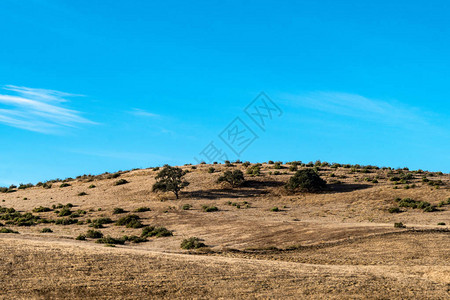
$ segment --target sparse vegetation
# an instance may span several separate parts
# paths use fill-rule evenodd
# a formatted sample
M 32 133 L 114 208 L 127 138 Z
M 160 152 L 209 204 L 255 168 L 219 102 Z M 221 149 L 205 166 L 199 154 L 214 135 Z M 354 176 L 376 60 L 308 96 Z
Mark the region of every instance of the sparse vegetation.
M 181 244 L 181 248 L 186 250 L 195 249 L 206 247 L 206 246 L 202 241 L 202 240 L 196 237 L 191 237 L 187 239 L 184 239 Z
M 122 185 L 129 183 L 126 179 L 121 179 L 117 181 L 114 183 L 115 186 Z
M 244 176 L 241 170 L 235 170 L 233 171 L 225 171 L 223 175 L 219 177 L 217 181 L 218 183 L 225 182 L 229 183 L 232 187 L 237 187 L 243 184 L 244 180 Z
M 214 212 L 219 210 L 216 206 L 212 206 L 204 205 L 203 204 L 202 209 L 205 212 Z

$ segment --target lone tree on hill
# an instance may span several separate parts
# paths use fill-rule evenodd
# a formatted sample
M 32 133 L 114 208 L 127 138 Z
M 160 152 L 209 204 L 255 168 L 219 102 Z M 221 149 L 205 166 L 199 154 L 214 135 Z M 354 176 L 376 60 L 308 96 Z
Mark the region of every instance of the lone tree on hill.
M 185 172 L 180 168 L 176 167 L 172 167 L 168 165 L 165 165 L 155 178 L 157 182 L 153 185 L 152 190 L 154 192 L 159 191 L 163 191 L 165 192 L 170 191 L 174 193 L 177 199 L 179 199 L 179 194 L 180 190 L 189 185 L 189 182 L 183 179 Z
M 312 169 L 304 169 L 296 172 L 289 180 L 285 186 L 286 189 L 291 192 L 299 191 L 308 192 L 317 192 L 323 190 L 326 186 L 326 182 Z
M 241 185 L 244 181 L 244 175 L 242 171 L 238 170 L 234 170 L 233 172 L 229 171 L 225 171 L 223 175 L 218 178 L 218 183 L 223 182 L 228 182 L 232 187 L 236 187 Z

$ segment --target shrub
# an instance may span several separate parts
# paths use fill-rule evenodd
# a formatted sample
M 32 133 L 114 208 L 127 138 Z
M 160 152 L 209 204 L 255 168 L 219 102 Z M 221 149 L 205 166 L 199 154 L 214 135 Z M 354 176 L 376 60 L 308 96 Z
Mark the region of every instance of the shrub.
M 121 208 L 114 208 L 113 213 L 114 214 L 120 214 L 125 213 L 125 210 Z
M 136 215 L 130 215 L 120 218 L 116 223 L 116 225 L 121 226 L 125 226 L 128 228 L 139 228 L 143 227 L 143 225 L 140 221 L 140 217 Z
M 305 170 L 300 170 L 295 173 L 289 180 L 285 186 L 288 191 L 293 192 L 298 190 L 308 192 L 316 192 L 325 189 L 326 183 L 314 170 L 310 169 L 303 169 Z
M 165 165 L 163 169 L 159 172 L 157 176 L 155 177 L 156 181 L 152 188 L 153 192 L 160 191 L 167 192 L 169 191 L 174 193 L 177 199 L 179 199 L 179 192 L 184 188 L 190 183 L 183 179 L 185 174 L 181 168 L 174 167 L 168 166 L 170 165 Z
M 86 236 L 87 235 L 81 234 L 77 236 L 76 239 L 77 240 L 86 240 Z
M 271 210 L 273 212 L 278 212 L 279 210 L 279 208 L 277 207 L 272 207 Z
M 47 228 L 43 228 L 41 231 L 41 233 L 52 233 L 53 231 L 49 228 L 45 227 Z
M 116 173 L 109 174 L 105 177 L 108 179 L 113 179 L 117 178 L 121 176 L 120 172 L 116 172 Z
M 68 208 L 65 207 L 63 208 L 59 211 L 58 216 L 62 217 L 64 216 L 68 216 L 72 214 L 72 211 Z
M 297 171 L 298 170 L 298 166 L 295 164 L 296 165 L 292 165 L 289 167 L 289 171 L 294 172 L 292 171 Z
M 397 223 L 394 223 L 394 227 L 397 228 L 406 228 L 406 226 L 401 222 Z
M 223 175 L 219 177 L 217 181 L 218 183 L 225 182 L 229 183 L 232 187 L 236 187 L 242 185 L 242 184 L 244 181 L 244 176 L 241 170 L 235 170 L 233 171 L 225 171 Z
M 272 168 L 277 169 L 281 169 L 282 168 L 281 163 L 282 162 L 275 162 L 274 165 L 274 167 Z
M 78 222 L 76 219 L 66 218 L 58 218 L 60 219 L 56 219 L 55 224 L 58 225 L 69 225 L 74 224 Z
M 195 237 L 191 237 L 187 239 L 184 239 L 181 244 L 181 248 L 184 249 L 188 250 L 189 249 L 196 249 L 204 247 L 206 247 L 206 246 L 199 238 Z
M 125 184 L 129 183 L 128 181 L 124 179 L 121 179 L 117 181 L 113 184 L 116 186 Z
M 60 186 L 60 188 L 61 188 L 72 186 L 68 183 L 62 183 Z
M 32 210 L 34 212 L 46 212 L 51 211 L 51 209 L 47 207 L 39 206 L 41 207 L 37 207 Z
M 142 237 L 146 238 L 147 237 L 164 237 L 171 236 L 173 235 L 172 231 L 169 230 L 164 227 L 157 227 L 151 226 L 147 226 L 143 228 L 141 236 Z
M 206 212 L 214 212 L 220 210 L 215 206 L 211 206 L 203 205 L 202 208 L 203 211 Z
M 96 241 L 96 243 L 107 244 L 124 244 L 125 242 L 126 241 L 122 238 L 114 238 L 110 236 L 106 236 L 106 237 L 101 238 Z
M 447 224 L 443 222 L 439 222 L 439 223 L 436 224 L 440 226 L 444 226 Z
M 52 186 L 52 184 L 50 183 L 43 183 L 42 187 L 45 189 L 50 189 Z
M 260 169 L 260 164 L 255 164 L 257 165 L 254 165 L 250 167 L 246 170 L 246 173 L 252 176 L 258 176 L 260 175 L 261 167 Z
M 20 233 L 9 228 L 0 228 L 0 233 L 13 233 L 17 234 Z
M 103 233 L 99 231 L 93 230 L 88 230 L 85 236 L 88 238 L 96 239 L 101 238 L 103 237 Z
M 138 208 L 134 211 L 137 212 L 145 212 L 150 211 L 152 210 L 148 207 L 142 207 Z
M 89 195 L 85 192 L 81 192 L 76 195 L 80 196 L 84 196 Z
M 88 186 L 89 189 L 96 188 L 96 185 L 92 184 Z
M 145 242 L 148 240 L 145 238 L 139 237 L 135 235 L 131 235 L 133 236 L 125 236 L 122 238 L 124 241 L 128 241 L 134 243 L 140 243 Z
M 399 213 L 402 211 L 397 207 L 392 207 L 388 209 L 388 212 L 391 213 Z
M 193 207 L 191 206 L 193 205 L 188 204 L 184 204 L 182 207 L 183 210 L 188 210 Z
M 209 173 L 214 173 L 215 172 L 215 168 L 213 167 L 209 167 L 208 172 Z

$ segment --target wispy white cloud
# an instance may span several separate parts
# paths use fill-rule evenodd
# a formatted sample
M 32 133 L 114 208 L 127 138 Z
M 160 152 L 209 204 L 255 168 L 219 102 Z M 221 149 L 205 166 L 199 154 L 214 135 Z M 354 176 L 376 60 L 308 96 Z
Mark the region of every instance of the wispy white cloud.
M 136 116 L 145 117 L 156 118 L 160 118 L 160 115 L 149 112 L 141 109 L 133 108 L 129 113 Z
M 81 116 L 81 112 L 63 107 L 68 98 L 81 95 L 71 94 L 53 90 L 31 88 L 8 85 L 1 88 L 6 92 L 0 93 L 0 123 L 10 126 L 32 131 L 44 133 L 56 133 L 67 127 L 75 127 L 80 124 L 97 124 Z
M 298 106 L 331 114 L 344 116 L 374 122 L 384 123 L 390 125 L 399 125 L 408 126 L 408 124 L 421 125 L 430 125 L 428 121 L 429 113 L 416 108 L 407 106 L 396 101 L 386 101 L 370 98 L 355 94 L 335 92 L 313 92 L 300 95 L 284 95 L 283 97 L 288 104 Z

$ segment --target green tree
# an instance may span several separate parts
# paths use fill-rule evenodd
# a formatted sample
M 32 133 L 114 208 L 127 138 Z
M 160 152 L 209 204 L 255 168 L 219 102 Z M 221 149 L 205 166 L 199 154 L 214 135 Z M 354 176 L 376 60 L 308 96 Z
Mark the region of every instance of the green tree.
M 326 182 L 312 169 L 304 169 L 298 171 L 290 178 L 285 187 L 289 191 L 293 192 L 297 190 L 307 192 L 317 192 L 323 190 L 326 186 Z
M 179 192 L 190 183 L 183 179 L 185 172 L 180 168 L 176 167 L 172 167 L 168 165 L 165 165 L 155 178 L 157 182 L 153 185 L 152 190 L 153 192 L 158 191 L 162 191 L 166 192 L 169 191 L 174 193 L 177 199 L 179 199 Z

